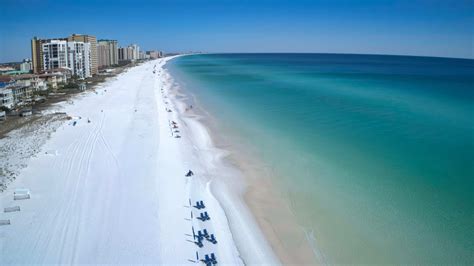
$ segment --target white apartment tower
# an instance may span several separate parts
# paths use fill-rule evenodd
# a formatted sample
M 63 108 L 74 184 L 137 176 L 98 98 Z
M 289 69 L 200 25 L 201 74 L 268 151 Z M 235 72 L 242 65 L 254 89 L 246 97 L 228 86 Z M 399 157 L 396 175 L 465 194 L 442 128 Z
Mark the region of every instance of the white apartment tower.
M 42 57 L 44 70 L 48 70 L 60 68 L 68 68 L 68 48 L 67 41 L 63 40 L 50 40 L 42 44 Z
M 91 44 L 89 43 L 61 40 L 47 40 L 42 45 L 42 57 L 44 70 L 51 70 L 61 68 L 66 68 L 71 70 L 73 75 L 77 76 L 79 78 L 86 78 L 91 76 L 91 67 L 90 50 Z
M 140 59 L 139 55 L 140 53 L 140 49 L 138 45 L 137 44 L 133 44 L 129 46 L 131 48 L 132 52 L 132 54 L 131 59 L 134 60 Z
M 86 78 L 91 76 L 90 59 L 90 50 L 91 44 L 86 42 L 87 43 L 81 42 L 72 41 L 68 43 L 68 66 L 72 71 L 73 75 L 77 76 L 79 78 Z

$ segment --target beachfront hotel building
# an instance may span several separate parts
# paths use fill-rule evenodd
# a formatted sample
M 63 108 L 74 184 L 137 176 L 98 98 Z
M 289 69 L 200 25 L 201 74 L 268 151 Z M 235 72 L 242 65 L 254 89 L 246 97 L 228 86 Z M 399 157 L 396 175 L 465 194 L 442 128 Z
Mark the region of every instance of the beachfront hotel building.
M 97 43 L 98 65 L 99 69 L 100 68 L 116 65 L 118 64 L 119 58 L 118 42 L 115 40 L 99 40 Z
M 140 48 L 138 45 L 134 44 L 133 44 L 126 47 L 119 48 L 119 61 L 132 61 L 140 59 Z
M 133 56 L 133 51 L 131 47 L 123 47 L 119 48 L 119 61 L 128 61 L 132 60 Z
M 91 65 L 90 61 L 91 57 L 90 55 L 91 47 L 91 43 L 77 42 L 68 42 L 68 66 L 71 70 L 73 75 L 77 77 L 82 79 L 84 78 L 91 77 Z
M 87 35 L 75 34 L 73 34 L 66 39 L 71 42 L 73 41 L 86 43 L 90 43 L 90 70 L 92 75 L 94 75 L 98 73 L 98 65 L 97 44 L 97 40 L 95 36 Z
M 35 60 L 40 61 L 41 70 L 37 71 L 35 69 L 35 73 L 44 72 L 59 69 L 68 69 L 73 73 L 71 74 L 79 78 L 86 78 L 92 76 L 91 65 L 91 44 L 82 42 L 69 41 L 62 39 L 41 40 L 41 49 L 39 54 L 40 56 Z
M 38 73 L 42 70 L 42 59 L 41 44 L 41 40 L 36 37 L 34 37 L 31 41 L 31 47 L 32 63 L 33 73 L 37 74 Z
M 51 41 L 51 39 L 39 39 L 35 36 L 31 41 L 31 47 L 32 61 L 33 73 L 37 74 L 44 70 L 44 61 L 43 48 L 43 44 L 47 43 Z M 55 40 L 67 40 L 63 38 L 59 38 Z
M 140 59 L 140 49 L 138 45 L 137 44 L 133 44 L 129 46 L 132 50 L 132 60 L 135 60 Z
M 157 51 L 151 50 L 153 51 L 146 51 L 146 55 L 148 55 L 150 59 L 155 59 L 160 58 L 162 57 L 162 53 L 161 51 Z
M 94 55 L 97 60 L 97 56 L 96 44 L 94 36 L 86 35 L 76 35 L 74 34 L 68 38 L 46 39 L 39 39 L 35 37 L 31 40 L 32 63 L 33 73 L 38 74 L 57 69 L 69 69 L 73 75 L 79 78 L 86 78 L 91 76 L 95 73 L 97 73 L 97 61 L 94 62 Z
M 41 70 L 48 70 L 60 68 L 68 68 L 68 42 L 64 40 L 49 40 L 41 44 L 41 57 L 40 57 L 42 68 Z

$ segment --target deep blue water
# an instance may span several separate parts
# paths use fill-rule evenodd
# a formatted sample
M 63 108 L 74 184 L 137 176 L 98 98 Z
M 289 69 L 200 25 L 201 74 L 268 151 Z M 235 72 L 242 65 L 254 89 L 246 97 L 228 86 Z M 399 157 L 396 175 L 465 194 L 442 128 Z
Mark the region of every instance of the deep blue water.
M 185 56 L 172 61 L 170 68 L 186 88 L 216 119 L 223 132 L 231 132 L 234 149 L 261 160 L 262 167 L 271 169 L 273 181 L 289 201 L 299 223 L 308 230 L 313 230 L 318 247 L 330 263 L 474 263 L 474 233 L 474 60 L 439 58 L 368 55 L 320 54 L 212 54 Z

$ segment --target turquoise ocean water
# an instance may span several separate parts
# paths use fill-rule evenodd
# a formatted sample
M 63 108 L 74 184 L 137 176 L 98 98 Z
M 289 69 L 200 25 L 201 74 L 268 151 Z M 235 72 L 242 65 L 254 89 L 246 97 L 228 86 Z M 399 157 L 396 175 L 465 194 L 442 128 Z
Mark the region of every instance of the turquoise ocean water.
M 287 198 L 299 224 L 309 231 L 313 231 L 319 249 L 329 263 L 462 263 L 473 264 L 474 256 L 474 60 L 418 57 L 364 55 L 312 54 L 216 54 L 185 56 L 172 61 L 168 67 L 181 83 L 216 120 L 223 131 L 232 133 L 234 147 L 260 160 L 263 167 L 271 170 L 273 183 Z

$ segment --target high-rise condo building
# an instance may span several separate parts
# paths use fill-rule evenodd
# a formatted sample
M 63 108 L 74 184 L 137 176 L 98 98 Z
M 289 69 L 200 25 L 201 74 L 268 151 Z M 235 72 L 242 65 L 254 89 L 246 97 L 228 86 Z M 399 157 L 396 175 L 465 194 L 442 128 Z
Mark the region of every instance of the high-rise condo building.
M 156 59 L 162 57 L 162 53 L 161 51 L 157 51 L 151 50 L 153 51 L 148 51 L 147 50 L 146 55 L 148 55 L 150 59 Z
M 74 41 L 79 42 L 90 43 L 90 70 L 92 75 L 94 75 L 98 73 L 98 66 L 97 45 L 97 40 L 95 36 L 88 35 L 72 34 L 72 35 L 68 37 L 68 41 Z
M 135 60 L 140 59 L 140 49 L 138 45 L 137 44 L 133 44 L 128 47 L 132 49 L 132 58 L 130 59 Z
M 91 44 L 82 42 L 73 42 L 67 42 L 68 48 L 68 65 L 72 72 L 72 74 L 79 78 L 86 78 L 91 76 L 90 61 L 90 48 Z
M 37 74 L 44 70 L 45 66 L 44 65 L 43 47 L 42 45 L 52 40 L 50 39 L 39 39 L 35 36 L 31 41 L 31 49 L 33 73 Z M 54 40 L 58 40 L 65 41 L 67 40 L 64 38 L 58 38 Z
M 42 70 L 48 70 L 60 68 L 69 68 L 68 61 L 68 48 L 67 41 L 63 40 L 48 40 L 42 42 L 41 46 L 41 50 Z
M 131 60 L 132 61 L 140 59 L 140 48 L 139 46 L 135 44 L 132 44 L 127 47 L 125 47 L 119 48 L 119 61 L 127 61 Z
M 116 40 L 99 40 L 97 44 L 98 62 L 98 66 L 99 68 L 113 65 L 117 65 L 119 60 L 119 55 L 118 44 Z
M 37 39 L 37 37 L 34 37 L 31 41 L 31 53 L 32 59 L 33 73 L 38 73 L 43 69 L 42 64 L 42 53 L 41 48 L 42 50 L 41 44 L 41 40 Z
M 43 40 L 33 39 L 32 45 L 40 45 L 40 49 L 32 47 L 35 63 L 33 67 L 36 65 L 35 73 L 39 73 L 43 71 L 54 70 L 62 68 L 65 69 L 69 69 L 73 75 L 79 78 L 86 78 L 91 76 L 91 63 L 90 58 L 91 44 L 77 41 L 68 41 L 65 39 L 53 39 Z

